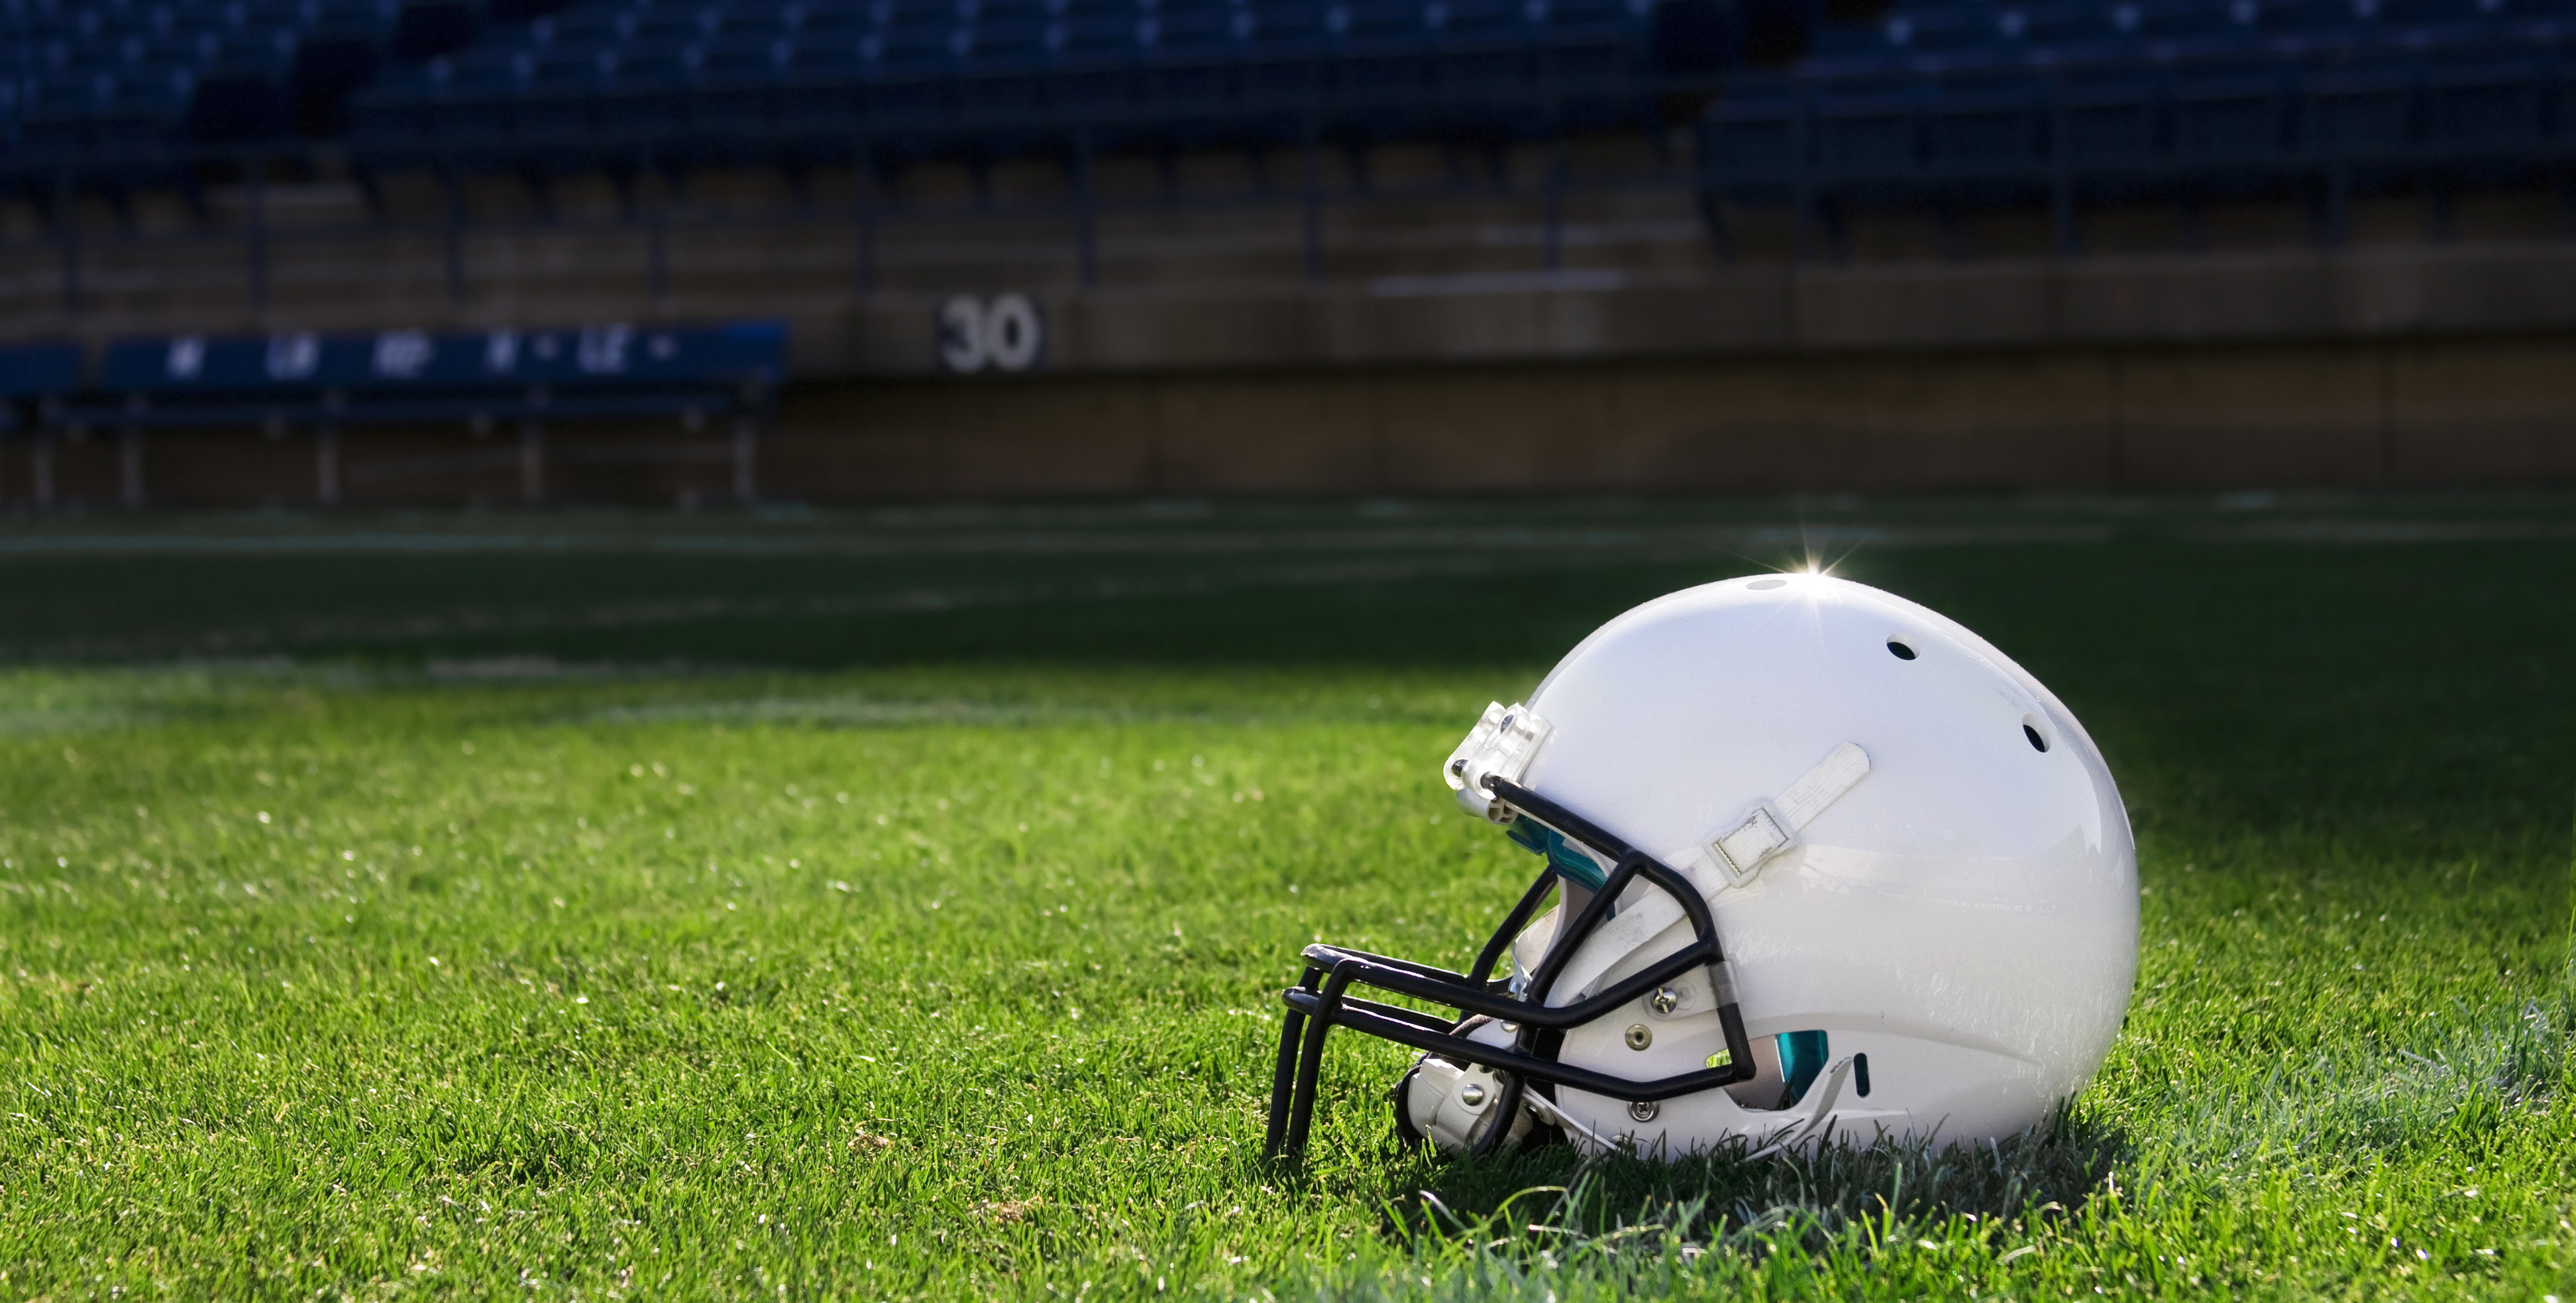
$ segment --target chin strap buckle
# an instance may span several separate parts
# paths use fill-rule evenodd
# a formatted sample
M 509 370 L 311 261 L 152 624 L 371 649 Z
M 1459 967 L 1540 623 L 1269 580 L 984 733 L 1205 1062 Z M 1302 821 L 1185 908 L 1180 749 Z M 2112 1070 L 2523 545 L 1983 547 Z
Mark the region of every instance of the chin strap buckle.
M 1445 763 L 1442 775 L 1467 811 L 1498 823 L 1509 820 L 1491 794 L 1490 781 L 1498 779 L 1519 784 L 1536 753 L 1552 734 L 1554 728 L 1521 704 L 1509 706 L 1491 702 L 1476 726 Z
M 1855 744 L 1846 741 L 1784 790 L 1778 798 L 1759 801 L 1740 822 L 1708 843 L 1709 856 L 1730 885 L 1741 887 L 1751 882 L 1765 862 L 1794 842 L 1800 830 L 1871 771 L 1867 753 Z

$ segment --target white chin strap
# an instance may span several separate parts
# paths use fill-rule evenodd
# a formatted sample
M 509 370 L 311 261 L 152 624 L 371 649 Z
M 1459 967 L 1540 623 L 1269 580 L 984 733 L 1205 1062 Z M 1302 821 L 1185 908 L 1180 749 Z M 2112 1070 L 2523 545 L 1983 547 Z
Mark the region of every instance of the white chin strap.
M 1846 741 L 1791 784 L 1777 800 L 1758 800 L 1747 814 L 1707 844 L 1707 855 L 1725 881 L 1712 887 L 1703 875 L 1698 879 L 1711 895 L 1727 886 L 1748 885 L 1768 861 L 1795 843 L 1799 832 L 1870 772 L 1869 756 L 1860 746 Z M 1621 907 L 1613 919 L 1595 929 L 1571 958 L 1550 991 L 1548 1004 L 1559 1007 L 1587 995 L 1605 972 L 1684 918 L 1682 906 L 1663 891 L 1647 890 Z
M 1708 855 L 1730 885 L 1741 886 L 1750 882 L 1769 858 L 1791 845 L 1802 828 L 1867 775 L 1871 765 L 1865 750 L 1847 741 L 1839 746 L 1772 800 L 1759 801 L 1742 821 L 1707 844 Z
M 1536 1091 L 1527 1092 L 1529 1105 L 1535 1111 L 1596 1150 L 1614 1149 L 1615 1144 L 1559 1108 L 1553 1101 Z

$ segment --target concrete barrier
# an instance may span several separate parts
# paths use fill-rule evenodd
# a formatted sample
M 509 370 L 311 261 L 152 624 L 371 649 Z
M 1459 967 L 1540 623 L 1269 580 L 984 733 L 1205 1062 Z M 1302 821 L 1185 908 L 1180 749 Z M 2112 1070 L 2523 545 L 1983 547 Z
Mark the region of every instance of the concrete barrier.
M 780 437 L 763 462 L 766 488 L 815 500 L 981 497 L 1739 491 L 1785 489 L 2099 489 L 2427 483 L 2538 484 L 2576 481 L 2576 333 L 2503 337 L 2270 344 L 1820 352 L 1152 373 L 1069 372 L 1003 380 L 886 376 L 810 382 L 788 393 Z
M 2576 243 L 2557 241 L 2322 252 L 2309 250 L 1848 266 L 1719 267 L 1696 273 L 1628 273 L 1615 268 L 1391 277 L 1315 288 L 1269 283 L 1206 286 L 1195 291 L 1035 289 L 1049 325 L 1048 366 L 1058 371 L 1117 371 L 1713 355 L 2133 346 L 2379 339 L 2576 329 Z M 808 375 L 901 375 L 937 371 L 932 320 L 945 294 L 880 294 L 853 307 L 847 331 L 808 331 L 802 359 Z
M 2499 231 L 2326 250 L 2254 238 L 2202 252 L 2114 251 L 2062 259 L 2020 244 L 1943 260 L 1902 241 L 1837 264 L 1719 256 L 1683 192 L 1670 188 L 1578 196 L 1552 235 L 1534 202 L 1487 196 L 1332 208 L 1321 221 L 1322 275 L 1310 279 L 1294 207 L 1131 209 L 1103 218 L 1086 285 L 1067 216 L 988 214 L 869 227 L 816 206 L 632 215 L 563 198 L 555 220 L 469 229 L 451 243 L 418 222 L 366 225 L 349 196 L 315 195 L 335 234 L 265 244 L 266 298 L 249 298 L 220 224 L 177 241 L 105 234 L 80 248 L 79 310 L 63 305 L 60 250 L 38 240 L 0 245 L 0 336 L 103 338 L 126 332 L 478 327 L 575 320 L 684 321 L 780 315 L 791 323 L 793 380 L 759 475 L 764 493 L 821 501 L 947 497 L 2232 486 L 2399 483 L 2537 484 L 2576 481 L 2576 243 Z M 310 455 L 208 443 L 152 453 L 151 502 L 297 500 L 311 476 L 246 470 Z M 938 318 L 954 296 L 1031 299 L 1046 337 L 1028 372 L 944 375 Z M 584 481 L 569 468 L 557 496 L 629 499 L 718 493 L 679 469 Z M 85 487 L 114 461 L 95 447 L 57 449 L 61 483 Z M 24 500 L 30 449 L 0 452 L 0 500 Z M 378 437 L 430 458 L 440 434 L 350 435 L 353 467 Z M 420 501 L 511 490 L 458 480 L 400 490 Z

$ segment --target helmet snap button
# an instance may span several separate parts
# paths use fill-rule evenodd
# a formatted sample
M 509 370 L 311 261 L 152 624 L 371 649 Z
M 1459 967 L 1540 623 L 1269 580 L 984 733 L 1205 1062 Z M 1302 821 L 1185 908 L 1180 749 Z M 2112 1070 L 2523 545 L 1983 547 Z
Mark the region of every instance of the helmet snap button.
M 1625 1042 L 1630 1049 L 1642 1052 L 1652 1044 L 1653 1035 L 1651 1031 L 1645 1024 L 1632 1024 L 1625 1033 Z
M 1651 1101 L 1641 1101 L 1630 1104 L 1628 1112 L 1636 1122 L 1644 1123 L 1653 1121 L 1659 1115 L 1659 1104 Z
M 1474 1082 L 1467 1082 L 1460 1087 L 1459 1098 L 1462 1104 L 1471 1109 L 1481 1108 L 1485 1104 L 1486 1093 L 1482 1085 Z
M 1650 1006 L 1657 1015 L 1670 1015 L 1678 1008 L 1684 997 L 1684 993 L 1676 987 L 1662 987 L 1651 997 Z

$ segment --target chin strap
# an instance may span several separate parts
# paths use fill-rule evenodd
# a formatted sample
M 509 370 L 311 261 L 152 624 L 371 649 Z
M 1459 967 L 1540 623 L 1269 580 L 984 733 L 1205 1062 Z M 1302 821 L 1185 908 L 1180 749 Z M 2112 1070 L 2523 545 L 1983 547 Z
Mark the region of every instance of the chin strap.
M 1563 1111 L 1556 1103 L 1539 1092 L 1527 1092 L 1526 1104 L 1532 1111 L 1539 1114 L 1571 1134 L 1578 1135 L 1597 1147 L 1606 1150 L 1614 1147 L 1610 1141 L 1604 1139 L 1601 1135 Z
M 1846 741 L 1790 785 L 1777 800 L 1762 800 L 1736 827 L 1708 844 L 1709 855 L 1730 885 L 1748 884 L 1766 861 L 1795 842 L 1799 832 L 1870 772 L 1869 755 L 1857 745 Z M 1615 917 L 1582 941 L 1583 950 L 1570 958 L 1554 989 L 1569 999 L 1585 995 L 1603 974 L 1684 916 L 1678 903 L 1659 893 L 1650 893 L 1621 907 Z M 1712 966 L 1712 981 L 1720 1006 L 1733 1000 L 1731 976 L 1720 966 Z M 1717 886 L 1702 881 L 1712 895 Z
M 1710 857 L 1730 884 L 1741 887 L 1753 880 L 1765 861 L 1794 842 L 1799 831 L 1870 772 L 1868 753 L 1855 744 L 1846 741 L 1780 793 L 1778 799 L 1761 801 L 1733 828 L 1707 843 Z

